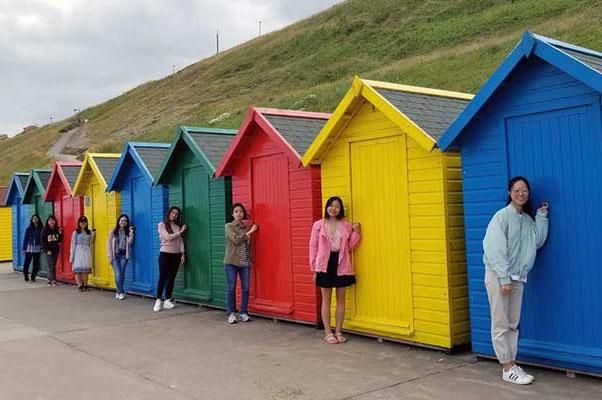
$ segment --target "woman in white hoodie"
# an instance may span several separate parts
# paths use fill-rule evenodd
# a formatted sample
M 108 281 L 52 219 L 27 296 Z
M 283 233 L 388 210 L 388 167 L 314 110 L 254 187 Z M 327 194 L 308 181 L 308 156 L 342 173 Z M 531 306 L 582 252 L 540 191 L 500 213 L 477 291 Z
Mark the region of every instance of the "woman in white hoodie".
M 485 282 L 490 306 L 492 343 L 497 357 L 503 368 L 502 379 L 507 382 L 524 385 L 532 383 L 534 377 L 527 374 L 516 363 L 519 333 L 518 328 L 521 310 L 524 285 L 528 275 L 534 264 L 537 250 L 543 246 L 547 237 L 548 229 L 548 204 L 544 202 L 537 211 L 534 221 L 531 216 L 530 187 L 526 178 L 518 176 L 509 181 L 507 206 L 495 213 L 488 226 L 483 243 L 484 253 L 483 259 L 486 267 Z

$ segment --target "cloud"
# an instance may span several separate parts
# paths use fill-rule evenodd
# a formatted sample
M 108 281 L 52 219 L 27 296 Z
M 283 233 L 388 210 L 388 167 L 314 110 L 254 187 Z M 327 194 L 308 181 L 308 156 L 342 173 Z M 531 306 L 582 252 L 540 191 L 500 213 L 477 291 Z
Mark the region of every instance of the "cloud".
M 51 116 L 56 120 L 68 116 L 74 108 L 84 108 L 111 98 L 146 81 L 163 77 L 171 73 L 173 64 L 179 69 L 214 53 L 216 29 L 220 32 L 220 48 L 225 49 L 257 36 L 258 20 L 262 20 L 262 29 L 264 33 L 278 29 L 342 1 L 340 0 L 177 0 L 110 0 L 96 1 L 74 0 L 0 0 L 0 133 L 15 134 L 25 125 L 48 123 Z

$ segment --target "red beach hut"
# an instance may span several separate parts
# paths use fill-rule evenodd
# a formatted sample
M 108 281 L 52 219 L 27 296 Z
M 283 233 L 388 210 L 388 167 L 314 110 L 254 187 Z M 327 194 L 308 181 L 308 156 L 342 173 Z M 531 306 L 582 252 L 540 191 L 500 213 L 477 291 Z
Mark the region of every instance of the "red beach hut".
M 63 228 L 63 234 L 64 238 L 61 244 L 61 249 L 56 267 L 56 276 L 58 281 L 73 283 L 74 279 L 71 264 L 69 260 L 70 248 L 70 238 L 77 224 L 77 220 L 84 212 L 83 196 L 72 197 L 72 189 L 77 179 L 82 163 L 80 162 L 70 162 L 56 161 L 53 167 L 45 195 L 45 201 L 53 203 L 54 209 L 54 214 L 57 219 L 59 226 Z
M 302 156 L 329 118 L 330 114 L 250 107 L 247 116 L 216 171 L 216 176 L 232 176 L 232 202 L 242 202 L 249 212 L 251 221 L 259 225 L 254 241 L 254 261 L 251 273 L 249 309 L 252 313 L 294 321 L 314 323 L 318 320 L 319 295 L 309 268 L 308 247 L 312 223 L 321 216 L 321 201 L 320 170 L 318 166 L 303 167 L 301 163 Z

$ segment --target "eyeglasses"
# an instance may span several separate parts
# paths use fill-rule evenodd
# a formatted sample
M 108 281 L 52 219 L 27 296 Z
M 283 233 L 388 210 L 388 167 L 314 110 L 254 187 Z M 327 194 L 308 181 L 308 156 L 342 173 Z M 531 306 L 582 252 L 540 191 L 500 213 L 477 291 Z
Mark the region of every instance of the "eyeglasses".
M 529 190 L 525 189 L 513 189 L 512 192 L 514 194 L 522 194 L 527 195 L 529 194 Z

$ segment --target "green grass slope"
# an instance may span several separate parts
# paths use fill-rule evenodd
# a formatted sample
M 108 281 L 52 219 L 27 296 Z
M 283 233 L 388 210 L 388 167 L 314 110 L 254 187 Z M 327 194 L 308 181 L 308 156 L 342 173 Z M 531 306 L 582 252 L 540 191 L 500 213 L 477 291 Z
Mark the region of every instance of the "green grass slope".
M 266 35 L 194 64 L 167 78 L 146 83 L 120 96 L 80 112 L 80 118 L 89 120 L 84 127 L 91 151 L 120 151 L 125 140 L 170 141 L 176 125 L 208 125 L 211 120 L 225 113 L 230 115 L 213 126 L 235 128 L 240 124 L 248 105 L 327 111 L 333 110 L 356 74 L 366 78 L 473 93 L 477 90 L 520 38 L 525 29 L 598 50 L 602 49 L 602 8 L 598 0 L 518 0 L 512 1 L 476 0 L 371 0 L 350 0 L 277 32 Z M 0 183 L 6 183 L 13 171 L 51 165 L 45 151 L 61 136 L 60 131 L 73 121 L 63 120 L 0 142 Z

